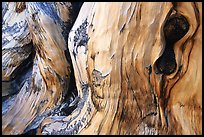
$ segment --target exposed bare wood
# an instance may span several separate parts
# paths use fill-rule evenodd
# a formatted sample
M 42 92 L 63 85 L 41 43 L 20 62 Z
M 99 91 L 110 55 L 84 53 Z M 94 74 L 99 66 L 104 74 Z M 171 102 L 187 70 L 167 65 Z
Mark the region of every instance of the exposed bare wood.
M 27 72 L 28 77 L 22 85 L 18 94 L 9 100 L 15 100 L 13 104 L 8 101 L 6 103 L 11 107 L 3 109 L 2 126 L 3 134 L 22 134 L 33 129 L 37 129 L 37 134 L 52 135 L 57 134 L 61 135 L 68 134 L 122 134 L 131 135 L 186 134 L 202 134 L 202 37 L 202 2 L 160 2 L 156 3 L 152 2 L 129 2 L 99 3 L 85 2 L 82 6 L 76 20 L 72 17 L 73 11 L 73 3 L 32 3 L 28 2 L 25 9 L 15 15 L 25 14 L 26 18 L 22 18 L 28 25 L 24 32 L 14 34 L 19 36 L 26 35 L 27 40 L 31 40 L 36 52 L 33 63 L 31 73 Z M 15 71 L 26 58 L 32 54 L 31 49 L 26 50 L 27 44 L 18 41 L 11 37 L 9 42 L 14 41 L 12 44 L 3 44 L 3 62 L 6 69 L 2 70 L 2 79 L 10 81 L 11 77 L 16 75 Z M 73 72 L 76 81 L 77 95 L 72 95 L 67 99 L 68 103 L 63 102 L 66 94 L 75 94 L 71 91 L 67 93 L 71 75 Z M 12 87 L 7 82 L 8 86 L 4 85 L 4 96 L 11 94 Z M 12 53 L 16 46 L 27 53 L 20 58 L 19 52 Z M 13 7 L 10 13 L 15 12 L 15 7 L 24 7 L 24 6 L 12 3 L 7 5 Z M 12 24 L 16 22 L 8 20 L 7 11 L 2 18 Z M 3 32 L 3 38 L 11 31 Z M 68 49 L 71 60 L 65 54 Z M 11 50 L 4 50 L 10 46 Z M 61 113 L 63 109 L 68 113 Z M 14 79 L 24 79 L 27 77 L 17 78 Z M 13 62 L 19 60 L 19 64 Z M 72 21 L 74 23 L 71 29 Z M 12 64 L 12 67 L 6 67 Z M 74 72 L 71 69 L 72 64 Z M 8 28 L 8 25 L 3 27 Z
M 71 9 L 71 3 L 27 3 L 25 12 L 26 12 L 22 19 L 24 19 L 27 27 L 25 31 L 19 32 L 19 36 L 24 35 L 28 32 L 30 35 L 25 37 L 27 39 L 31 37 L 33 42 L 36 53 L 32 70 L 32 78 L 25 81 L 16 98 L 13 105 L 9 108 L 2 118 L 2 128 L 3 134 L 22 134 L 26 128 L 32 121 L 36 119 L 38 120 L 34 125 L 39 123 L 45 116 L 49 114 L 54 107 L 59 106 L 68 90 L 68 87 L 71 69 L 66 57 L 65 52 L 67 49 L 67 40 L 68 28 L 71 23 L 69 19 L 70 18 L 69 13 Z M 23 60 L 27 57 L 19 51 L 11 54 L 8 58 L 12 61 L 18 61 L 14 55 L 19 56 L 19 59 Z M 20 42 L 16 43 L 18 44 L 13 43 L 9 45 L 12 50 L 15 48 L 10 46 L 18 46 L 20 50 L 24 50 L 19 46 Z M 15 68 L 11 68 L 14 70 L 18 67 L 18 64 L 14 62 L 7 62 L 5 58 L 4 62 L 12 64 Z M 12 20 L 8 20 L 8 22 L 16 24 L 15 16 L 13 16 Z M 4 27 L 11 33 L 13 29 L 8 29 L 8 25 Z M 12 13 L 16 11 L 8 12 L 9 15 L 11 13 L 19 15 L 21 13 Z M 14 7 L 15 3 L 8 4 Z M 11 52 L 5 52 L 5 54 L 9 54 Z M 8 72 L 6 68 L 6 77 Z M 62 15 L 61 10 L 63 10 L 63 14 Z M 5 33 L 2 34 L 6 37 Z M 25 43 L 22 44 L 24 47 Z M 13 41 L 16 39 L 12 39 Z

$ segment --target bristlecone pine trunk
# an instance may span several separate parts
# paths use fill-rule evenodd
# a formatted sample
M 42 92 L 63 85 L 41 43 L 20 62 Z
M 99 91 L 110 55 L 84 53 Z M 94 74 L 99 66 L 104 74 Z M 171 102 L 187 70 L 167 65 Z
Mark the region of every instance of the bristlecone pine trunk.
M 202 2 L 124 2 L 102 3 L 50 2 L 2 2 L 2 134 L 61 134 L 132 134 L 136 135 L 147 134 L 202 134 Z

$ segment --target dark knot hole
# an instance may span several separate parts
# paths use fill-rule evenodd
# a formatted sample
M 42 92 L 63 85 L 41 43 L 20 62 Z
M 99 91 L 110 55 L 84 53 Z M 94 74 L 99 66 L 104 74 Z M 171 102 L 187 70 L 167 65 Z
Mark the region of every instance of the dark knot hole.
M 189 29 L 189 24 L 186 18 L 182 15 L 178 14 L 174 14 L 168 18 L 164 26 L 164 33 L 166 44 L 164 51 L 161 57 L 159 57 L 154 66 L 155 70 L 155 73 L 160 74 L 170 75 L 171 74 L 175 71 L 177 67 L 174 50 L 173 49 L 175 43 L 183 37 L 185 36 Z

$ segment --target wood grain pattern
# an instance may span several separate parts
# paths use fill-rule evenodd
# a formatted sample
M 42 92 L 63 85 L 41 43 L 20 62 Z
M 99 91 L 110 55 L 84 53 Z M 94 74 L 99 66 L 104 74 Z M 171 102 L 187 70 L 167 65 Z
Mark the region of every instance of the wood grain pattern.
M 2 30 L 2 80 L 4 81 L 8 81 L 15 77 L 16 74 L 14 72 L 25 59 L 30 55 L 32 46 L 33 45 L 29 44 L 31 42 L 31 38 L 28 27 L 28 24 L 26 20 L 25 11 L 23 11 L 20 13 L 16 13 L 15 10 L 15 3 L 11 3 L 6 5 L 5 6 L 5 14 L 3 15 Z
M 37 129 L 37 134 L 50 135 L 69 135 L 78 134 L 82 135 L 86 134 L 97 135 L 150 135 L 173 134 L 177 135 L 184 134 L 202 134 L 202 66 L 202 2 L 196 2 L 109 2 L 111 3 L 103 2 L 99 3 L 89 2 L 85 2 L 82 6 L 76 20 L 71 16 L 73 13 L 73 3 L 46 3 L 27 2 L 26 9 L 17 14 L 20 14 L 26 11 L 26 18 L 25 20 L 28 25 L 25 32 L 29 32 L 28 39 L 31 39 L 36 52 L 32 67 L 32 74 L 20 89 L 13 104 L 8 102 L 9 109 L 4 109 L 2 120 L 2 128 L 3 134 L 21 134 L 33 129 Z M 62 102 L 68 89 L 71 73 L 73 73 L 76 81 L 77 95 L 67 100 L 71 103 L 63 104 Z M 56 114 L 65 108 L 69 113 L 67 115 L 61 114 Z M 13 73 L 6 70 L 3 78 L 9 77 Z M 173 23 L 169 25 L 168 22 L 171 18 L 175 19 Z M 71 59 L 67 58 L 65 51 L 69 52 Z M 2 17 L 6 19 L 7 11 Z M 14 56 L 7 56 L 7 60 L 12 58 Z M 72 64 L 74 72 L 70 72 Z M 184 18 L 180 20 L 174 17 Z M 15 10 L 15 3 L 12 8 Z M 5 75 L 7 71 L 11 73 Z M 70 22 L 74 23 L 72 27 Z
M 70 74 L 70 65 L 64 52 L 67 50 L 67 44 L 66 40 L 69 30 L 71 22 L 69 14 L 71 9 L 71 3 L 42 3 L 34 2 L 32 3 L 27 3 L 24 18 L 27 25 L 26 31 L 19 32 L 19 35 L 24 35 L 29 33 L 29 37 L 32 41 L 36 52 L 32 69 L 32 78 L 28 79 L 20 90 L 13 104 L 7 111 L 3 116 L 2 127 L 3 134 L 22 134 L 26 128 L 32 121 L 36 121 L 33 124 L 34 127 L 28 127 L 32 129 L 40 124 L 39 123 L 45 116 L 49 115 L 50 111 L 55 107 L 60 105 L 63 99 L 67 93 L 68 89 Z M 26 56 L 20 52 L 16 52 L 16 56 L 23 56 L 20 60 L 25 60 Z M 15 19 L 7 22 L 16 24 L 15 18 L 20 19 L 17 17 L 12 17 Z M 12 56 L 7 57 L 13 61 L 16 57 L 11 53 Z M 6 25 L 5 27 L 9 33 L 12 31 Z M 21 42 L 18 42 L 18 45 L 13 43 L 9 46 L 18 46 Z M 11 3 L 7 5 L 15 5 L 15 3 Z M 9 10 L 7 14 L 12 14 Z M 13 65 L 17 67 L 18 63 Z M 4 52 L 7 54 L 11 52 Z M 21 44 L 24 46 L 25 43 Z M 5 13 L 4 17 L 7 15 Z M 63 13 L 60 12 L 63 10 Z M 12 51 L 14 48 L 12 47 Z
M 190 70 L 190 60 L 201 60 L 201 56 L 192 57 L 192 53 L 202 55 L 195 50 L 201 48 L 201 39 L 197 38 L 201 33 L 200 21 L 202 13 L 200 3 L 141 3 L 85 3 L 82 8 L 74 25 L 69 35 L 69 49 L 75 72 L 76 81 L 79 95 L 83 98 L 80 102 L 84 101 L 84 93 L 81 88 L 86 82 L 88 87 L 89 97 L 86 102 L 91 104 L 91 116 L 87 117 L 88 124 L 78 124 L 86 112 L 79 106 L 67 119 L 59 120 L 43 123 L 43 134 L 138 134 L 201 134 L 202 130 L 202 125 L 200 120 L 202 113 L 201 96 L 199 97 L 201 93 L 201 67 L 197 66 L 202 62 L 192 61 L 194 65 Z M 175 53 L 176 69 L 173 73 L 169 74 L 158 73 L 155 64 L 159 57 L 165 54 L 164 50 L 168 45 L 164 36 L 163 27 L 168 18 L 174 14 L 182 14 L 188 21 L 190 26 L 188 32 L 178 41 L 174 45 L 173 52 Z M 192 85 L 188 82 L 199 79 L 197 85 Z M 181 100 L 186 109 L 178 108 Z M 190 110 L 183 116 L 186 110 L 194 107 L 193 112 Z M 185 96 L 187 92 L 192 92 L 188 97 Z M 194 86 L 191 88 L 184 87 L 188 85 Z M 72 131 L 65 127 L 73 127 Z M 184 123 L 189 122 L 187 127 Z M 78 112 L 79 107 L 82 111 Z M 176 112 L 177 108 L 181 110 Z M 84 106 L 88 109 L 88 105 Z

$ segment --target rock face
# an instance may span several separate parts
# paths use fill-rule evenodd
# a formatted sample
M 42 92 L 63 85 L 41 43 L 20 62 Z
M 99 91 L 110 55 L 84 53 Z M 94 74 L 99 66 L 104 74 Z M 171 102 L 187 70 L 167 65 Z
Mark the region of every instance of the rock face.
M 45 3 L 32 2 L 4 3 L 2 10 L 3 25 L 2 52 L 2 78 L 3 89 L 2 96 L 4 100 L 2 112 L 2 134 L 16 134 L 31 133 L 34 129 L 34 134 L 154 134 L 202 134 L 202 128 L 202 52 L 202 3 L 192 2 L 160 2 L 156 3 L 150 2 L 144 2 L 84 3 L 80 9 L 81 4 L 65 2 Z

